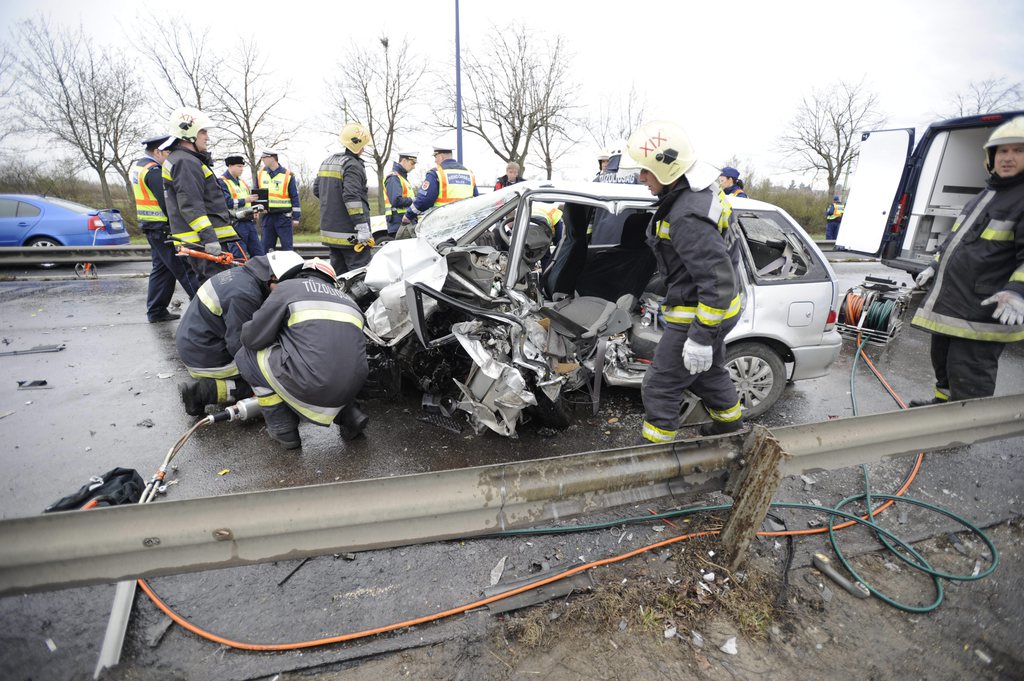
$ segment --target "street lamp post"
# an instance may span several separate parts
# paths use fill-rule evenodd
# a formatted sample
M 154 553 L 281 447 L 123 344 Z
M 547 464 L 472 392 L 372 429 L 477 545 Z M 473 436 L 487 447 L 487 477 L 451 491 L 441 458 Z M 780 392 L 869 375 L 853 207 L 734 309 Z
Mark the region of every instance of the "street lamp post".
M 459 26 L 459 0 L 455 0 L 455 55 L 456 77 L 456 139 L 457 151 L 456 158 L 461 164 L 463 161 L 462 128 L 461 85 L 460 31 Z

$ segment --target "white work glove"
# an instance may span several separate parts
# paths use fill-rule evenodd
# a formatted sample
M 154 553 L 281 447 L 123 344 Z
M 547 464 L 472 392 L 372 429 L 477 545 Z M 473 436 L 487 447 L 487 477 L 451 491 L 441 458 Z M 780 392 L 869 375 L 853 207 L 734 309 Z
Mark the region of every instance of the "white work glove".
M 685 342 L 682 354 L 684 367 L 692 374 L 698 374 L 708 370 L 712 366 L 713 352 L 713 347 L 700 344 L 688 338 Z
M 368 224 L 360 224 L 357 228 L 357 243 L 365 245 L 371 240 L 372 236 L 371 230 Z
M 992 317 L 999 320 L 1002 324 L 1009 325 L 1019 325 L 1024 323 L 1024 297 L 1013 291 L 1004 290 L 998 292 L 992 296 L 981 302 L 981 306 L 995 304 L 996 307 L 992 314 Z
M 216 257 L 222 255 L 222 249 L 221 245 L 218 241 L 214 241 L 204 245 L 204 251 L 209 254 Z
M 914 282 L 914 288 L 924 288 L 927 283 L 935 276 L 935 269 L 932 267 L 927 267 L 916 276 Z

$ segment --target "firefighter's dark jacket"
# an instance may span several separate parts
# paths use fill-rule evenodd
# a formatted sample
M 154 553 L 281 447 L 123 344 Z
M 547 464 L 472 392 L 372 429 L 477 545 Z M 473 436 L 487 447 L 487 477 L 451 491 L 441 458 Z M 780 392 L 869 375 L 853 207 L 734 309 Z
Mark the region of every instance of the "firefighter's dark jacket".
M 237 240 L 217 177 L 206 162 L 206 157 L 198 152 L 177 146 L 163 163 L 162 174 L 170 232 L 179 238 L 189 242 L 205 244 L 217 241 L 228 241 Z
M 687 337 L 703 345 L 710 345 L 723 333 L 723 322 L 732 320 L 732 324 L 725 324 L 726 329 L 733 327 L 740 310 L 738 279 L 724 236 L 730 225 L 731 209 L 723 193 L 718 188 L 693 191 L 683 176 L 662 194 L 648 231 L 648 242 L 654 251 L 660 271 L 665 278 L 667 293 L 661 310 L 667 323 L 689 325 Z
M 235 267 L 219 273 L 204 283 L 185 312 L 176 332 L 176 344 L 181 361 L 195 373 L 205 375 L 220 369 L 227 372 L 224 376 L 212 375 L 206 377 L 222 378 L 234 375 L 229 369 L 234 367 L 234 356 L 241 346 L 241 332 L 243 324 L 251 319 L 270 293 L 269 284 L 272 274 L 268 258 L 264 255 L 251 258 L 243 267 Z
M 936 271 L 931 289 L 913 319 L 913 325 L 937 334 L 984 341 L 1009 342 L 1024 340 L 1024 325 L 1005 325 L 992 318 L 993 304 L 982 306 L 980 302 L 1000 291 L 1012 291 L 1024 296 L 1024 171 L 1011 178 L 990 178 L 987 188 L 966 205 L 954 224 L 953 230 L 940 247 L 931 265 Z
M 362 331 L 363 317 L 358 307 L 336 284 L 301 272 L 297 277 L 280 282 L 251 320 L 243 327 L 241 339 L 246 349 L 256 352 L 259 368 L 271 386 L 279 386 L 288 396 L 319 407 L 341 407 L 351 402 L 364 383 L 368 372 L 364 336 Z
M 320 221 L 321 241 L 328 246 L 350 246 L 356 244 L 356 228 L 361 225 L 369 226 L 370 214 L 366 174 L 364 164 L 360 157 L 347 150 L 329 157 L 321 164 L 313 186 L 313 193 L 320 201 Z

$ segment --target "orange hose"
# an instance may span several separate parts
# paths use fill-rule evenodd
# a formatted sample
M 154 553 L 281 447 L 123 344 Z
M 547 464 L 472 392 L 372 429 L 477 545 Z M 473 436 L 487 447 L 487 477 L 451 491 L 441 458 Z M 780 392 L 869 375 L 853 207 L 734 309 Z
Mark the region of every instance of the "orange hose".
M 552 583 L 594 568 L 619 562 L 643 553 L 691 538 L 718 534 L 717 529 L 677 536 L 615 556 L 591 562 L 571 568 L 559 574 L 544 578 L 499 594 L 432 614 L 371 629 L 314 640 L 279 644 L 256 644 L 234 641 L 206 631 L 192 624 L 170 609 L 152 590 L 144 580 L 138 580 L 139 585 L 157 607 L 175 622 L 187 630 L 208 640 L 237 649 L 256 651 L 281 651 L 301 649 L 354 640 L 434 621 L 465 612 Z

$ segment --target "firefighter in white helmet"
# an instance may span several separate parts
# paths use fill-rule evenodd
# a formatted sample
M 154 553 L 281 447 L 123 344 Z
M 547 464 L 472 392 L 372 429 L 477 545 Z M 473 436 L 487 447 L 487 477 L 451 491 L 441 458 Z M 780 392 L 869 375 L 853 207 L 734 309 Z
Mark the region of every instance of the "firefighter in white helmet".
M 330 248 L 330 263 L 338 274 L 365 266 L 371 258 L 372 238 L 366 174 L 361 154 L 371 139 L 368 129 L 360 123 L 346 123 L 338 137 L 345 150 L 327 157 L 321 165 L 313 186 L 313 193 L 321 200 L 320 224 L 321 241 Z
M 640 165 L 640 179 L 659 200 L 647 234 L 667 289 L 660 311 L 666 327 L 643 383 L 642 395 L 645 409 L 642 437 L 651 442 L 666 442 L 675 439 L 684 391 L 688 389 L 701 398 L 712 420 L 700 429 L 703 436 L 734 432 L 744 427 L 738 395 L 725 367 L 724 338 L 739 319 L 741 303 L 738 277 L 726 243 L 732 215 L 730 205 L 716 183 L 718 169 L 700 162 L 686 134 L 677 124 L 658 120 L 639 127 L 628 140 L 627 152 Z
M 200 110 L 183 106 L 172 113 L 168 129 L 170 137 L 160 148 L 170 150 L 168 157 L 163 161 L 162 170 L 169 226 L 172 237 L 201 249 L 213 256 L 220 256 L 227 244 L 238 240 L 216 176 L 212 170 L 213 161 L 208 151 L 210 118 Z M 201 283 L 229 266 L 215 263 L 209 260 L 188 258 Z
M 937 380 L 933 399 L 910 402 L 912 406 L 990 396 L 994 393 L 1000 355 L 1006 343 L 1024 340 L 1024 115 L 997 126 L 984 146 L 985 166 L 990 175 L 986 188 L 963 208 L 951 232 L 938 250 L 931 264 L 916 277 L 915 286 L 923 287 L 934 279 L 934 284 L 913 319 L 912 324 L 931 333 L 931 360 Z

